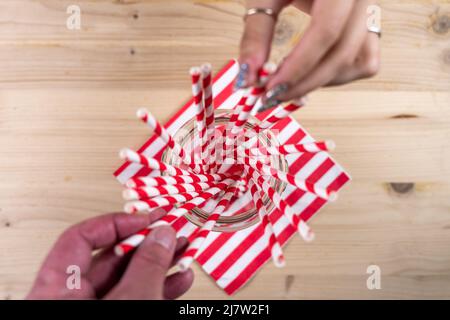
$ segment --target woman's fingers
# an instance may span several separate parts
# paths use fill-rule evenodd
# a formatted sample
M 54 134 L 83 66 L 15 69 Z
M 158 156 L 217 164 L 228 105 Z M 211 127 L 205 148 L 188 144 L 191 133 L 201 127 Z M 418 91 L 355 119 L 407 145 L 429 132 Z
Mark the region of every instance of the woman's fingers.
M 271 16 L 263 13 L 254 14 L 246 17 L 245 22 L 244 31 L 241 39 L 239 60 L 241 68 L 235 85 L 237 89 L 254 85 L 258 78 L 258 72 L 267 60 L 269 55 L 276 22 L 276 17 L 283 7 L 291 2 L 287 0 L 254 0 L 247 2 L 247 10 L 251 8 L 265 8 L 272 9 L 275 16 Z
M 263 66 L 269 55 L 273 34 L 273 30 L 275 25 L 275 21 L 272 17 L 262 14 L 249 16 L 246 20 L 244 33 L 241 40 L 239 61 L 240 63 L 240 70 L 236 84 L 236 88 L 242 88 L 254 85 L 258 78 L 258 70 Z
M 313 69 L 317 66 L 322 59 L 340 38 L 353 8 L 354 0 L 336 0 L 332 1 L 322 0 L 315 0 L 311 12 L 311 23 L 299 43 L 284 60 L 277 71 L 270 79 L 267 86 L 269 92 L 276 87 L 285 86 L 289 91 L 289 87 L 308 76 Z
M 319 87 L 324 86 L 331 82 L 338 74 L 354 67 L 354 65 L 359 52 L 363 45 L 368 33 L 366 25 L 366 8 L 370 1 L 359 0 L 354 6 L 340 39 L 320 62 L 310 73 L 307 77 L 294 84 L 287 92 L 280 94 L 279 99 L 284 100 L 288 100 L 302 96 Z
M 364 42 L 363 46 L 360 51 L 353 65 L 349 68 L 341 72 L 331 81 L 326 85 L 329 86 L 340 85 L 352 81 L 366 78 L 371 77 L 377 74 L 379 70 L 380 66 L 380 56 L 379 39 L 377 35 L 373 33 L 368 33 Z
M 314 0 L 294 0 L 292 3 L 293 6 L 305 13 L 310 14 L 311 10 Z

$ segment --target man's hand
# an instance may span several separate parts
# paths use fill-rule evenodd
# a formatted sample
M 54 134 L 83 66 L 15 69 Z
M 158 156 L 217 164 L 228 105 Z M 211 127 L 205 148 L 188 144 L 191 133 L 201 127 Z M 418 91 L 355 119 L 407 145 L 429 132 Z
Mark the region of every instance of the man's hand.
M 90 219 L 71 227 L 62 234 L 48 255 L 39 272 L 28 299 L 174 299 L 185 293 L 193 283 L 193 271 L 180 272 L 167 276 L 167 272 L 175 263 L 179 255 L 185 250 L 187 243 L 185 238 L 176 239 L 175 231 L 170 227 L 160 227 L 151 232 L 134 254 L 123 257 L 116 256 L 113 251 L 113 247 L 119 241 L 144 228 L 164 215 L 164 211 L 157 210 L 149 214 L 144 215 L 110 214 Z M 75 266 L 80 269 L 80 289 L 70 289 L 67 285 L 67 279 L 71 276 L 67 272 L 69 266 Z M 92 251 L 101 249 L 94 256 Z
M 277 15 L 285 6 L 292 5 L 311 15 L 311 22 L 300 41 L 284 59 L 276 73 L 271 76 L 267 85 L 268 92 L 281 91 L 276 98 L 280 101 L 285 101 L 304 96 L 309 92 L 320 87 L 342 84 L 355 80 L 372 76 L 377 73 L 379 66 L 379 40 L 377 34 L 367 31 L 367 9 L 374 1 L 364 0 L 247 0 L 247 8 L 271 8 Z M 266 14 L 257 14 L 246 17 L 245 29 L 241 42 L 240 63 L 246 67 L 247 73 L 243 82 L 246 86 L 254 85 L 257 79 L 258 71 L 269 57 L 276 19 Z

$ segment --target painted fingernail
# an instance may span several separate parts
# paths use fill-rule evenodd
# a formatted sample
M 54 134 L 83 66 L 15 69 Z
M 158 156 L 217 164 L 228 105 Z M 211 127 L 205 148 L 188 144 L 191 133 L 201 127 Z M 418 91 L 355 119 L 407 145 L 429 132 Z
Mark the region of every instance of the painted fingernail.
M 275 99 L 273 100 L 268 100 L 259 108 L 258 112 L 263 112 L 276 106 L 280 104 L 282 102 L 279 100 Z
M 234 90 L 237 90 L 242 88 L 246 86 L 246 80 L 249 69 L 249 65 L 246 63 L 244 63 L 240 65 L 240 67 L 239 72 L 237 76 L 234 88 Z
M 150 234 L 153 241 L 154 241 L 163 247 L 168 250 L 171 250 L 172 248 L 175 244 L 175 234 L 172 228 L 170 227 L 165 226 L 161 226 L 154 229 Z
M 275 99 L 281 94 L 288 90 L 288 85 L 284 83 L 283 83 L 276 86 L 270 90 L 265 94 L 265 97 L 267 101 L 273 99 Z
M 266 110 L 272 108 L 277 105 L 280 104 L 280 100 L 277 97 L 288 90 L 288 85 L 284 83 L 283 83 L 276 86 L 267 92 L 263 100 L 265 100 L 262 106 L 259 110 L 259 112 L 261 112 Z

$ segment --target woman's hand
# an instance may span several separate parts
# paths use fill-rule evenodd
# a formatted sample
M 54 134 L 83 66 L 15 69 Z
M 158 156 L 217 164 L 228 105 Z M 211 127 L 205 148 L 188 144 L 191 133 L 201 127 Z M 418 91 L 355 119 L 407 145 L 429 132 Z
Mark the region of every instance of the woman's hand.
M 311 15 L 311 22 L 300 41 L 285 58 L 279 66 L 278 70 L 271 76 L 267 84 L 266 104 L 302 97 L 313 90 L 323 86 L 337 85 L 372 76 L 376 74 L 379 68 L 379 39 L 377 34 L 367 30 L 367 9 L 374 1 L 362 0 L 248 0 L 246 9 L 255 8 L 271 8 L 277 16 L 284 6 L 292 5 Z M 248 70 L 240 73 L 243 87 L 255 85 L 258 71 L 269 57 L 276 19 L 277 18 L 264 14 L 246 16 L 245 29 L 241 42 L 240 58 L 241 70 Z
M 27 298 L 34 299 L 174 299 L 185 293 L 190 287 L 193 281 L 193 274 L 191 270 L 181 273 L 177 273 L 167 276 L 168 269 L 175 264 L 177 258 L 186 247 L 188 241 L 184 238 L 176 239 L 175 232 L 171 227 L 159 227 L 152 231 L 132 256 L 117 257 L 113 251 L 113 246 L 120 240 L 127 237 L 144 228 L 165 214 L 161 209 L 145 215 L 110 214 L 87 220 L 68 229 L 60 237 L 48 255 L 39 272 L 32 289 Z M 79 276 L 79 288 L 72 285 L 77 282 L 72 278 Z M 93 250 L 101 250 L 93 256 Z

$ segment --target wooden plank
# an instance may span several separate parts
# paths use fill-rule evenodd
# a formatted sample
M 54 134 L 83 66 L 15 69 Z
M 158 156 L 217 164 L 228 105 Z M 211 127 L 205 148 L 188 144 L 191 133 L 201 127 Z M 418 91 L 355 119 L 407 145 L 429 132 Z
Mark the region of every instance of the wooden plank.
M 346 167 L 351 168 L 352 175 L 377 181 L 410 181 L 445 180 L 449 171 L 449 165 L 441 158 L 449 153 L 449 92 L 391 92 L 375 93 L 371 91 L 349 91 L 342 93 L 323 91 L 310 96 L 310 105 L 297 112 L 295 117 L 318 139 L 333 138 L 337 143 L 336 158 Z M 0 163 L 9 163 L 13 166 L 32 166 L 38 157 L 51 170 L 66 170 L 60 158 L 72 153 L 68 161 L 73 164 L 85 158 L 86 154 L 98 152 L 103 148 L 106 153 L 100 160 L 108 161 L 109 167 L 95 162 L 86 169 L 94 168 L 108 175 L 114 165 L 119 164 L 115 153 L 123 146 L 139 147 L 150 132 L 134 118 L 136 107 L 147 106 L 160 119 L 164 121 L 176 111 L 189 94 L 189 89 L 165 91 L 113 91 L 109 90 L 59 91 L 16 90 L 4 91 L 0 94 L 0 102 L 4 106 L 0 114 L 5 126 L 1 128 L 0 141 L 7 145 L 13 136 L 15 144 L 7 148 L 8 152 L 17 152 L 22 155 L 31 150 L 35 151 L 34 158 L 12 156 L 1 159 Z M 30 146 L 30 136 L 33 136 L 34 146 Z M 39 122 L 34 120 L 45 114 Z
M 217 66 L 238 55 L 237 48 L 242 27 L 242 5 L 231 1 L 149 1 L 118 2 L 102 1 L 94 3 L 84 0 L 79 2 L 83 16 L 81 31 L 69 31 L 65 25 L 67 1 L 43 0 L 33 2 L 9 0 L 0 4 L 0 69 L 0 88 L 31 87 L 120 87 L 161 88 L 172 87 L 181 88 L 185 87 L 186 70 L 193 64 L 209 61 Z M 435 27 L 450 9 L 447 3 L 432 4 L 428 1 L 408 1 L 397 3 L 382 0 L 383 35 L 382 70 L 379 76 L 371 80 L 355 83 L 348 87 L 353 90 L 447 90 L 450 85 L 450 52 L 447 45 L 450 33 Z M 306 20 L 294 10 L 289 10 L 281 16 L 272 56 L 274 61 L 280 61 L 301 36 Z M 335 90 L 348 90 L 345 86 Z
M 323 91 L 311 96 L 310 106 L 297 113 L 297 118 L 319 138 L 333 137 L 339 145 L 335 156 L 352 173 L 354 181 L 344 189 L 338 202 L 325 208 L 311 223 L 319 237 L 312 245 L 305 245 L 298 237 L 291 241 L 286 252 L 289 264 L 284 270 L 266 266 L 251 283 L 235 297 L 259 298 L 261 286 L 268 288 L 263 296 L 269 298 L 288 298 L 341 297 L 417 297 L 419 288 L 425 286 L 424 295 L 434 297 L 450 293 L 436 285 L 435 272 L 448 277 L 449 256 L 443 253 L 450 239 L 446 230 L 449 224 L 449 174 L 442 157 L 448 154 L 448 124 L 447 93 L 406 92 L 386 92 L 382 94 L 361 91 L 341 93 Z M 159 91 L 63 90 L 10 90 L 0 93 L 0 146 L 4 153 L 0 160 L 3 181 L 0 185 L 0 218 L 2 230 L 0 245 L 9 249 L 0 253 L 0 272 L 7 280 L 0 288 L 3 296 L 20 297 L 25 293 L 37 267 L 57 235 L 70 224 L 107 211 L 116 211 L 121 209 L 120 187 L 110 174 L 118 164 L 117 151 L 124 146 L 137 147 L 147 136 L 149 130 L 134 118 L 135 106 L 147 105 L 148 101 L 165 101 L 169 108 L 149 107 L 162 120 L 176 110 L 179 99 L 188 95 L 186 91 L 163 92 Z M 364 287 L 365 269 L 371 263 L 379 264 L 390 279 L 382 293 L 370 292 Z M 199 270 L 194 288 L 186 297 L 203 298 L 206 287 L 209 297 L 226 297 Z M 388 186 L 390 182 L 415 182 L 414 192 L 399 195 Z M 295 280 L 288 290 L 283 288 L 287 275 L 292 275 Z M 410 141 L 425 143 L 427 148 L 414 148 Z M 375 101 L 369 108 L 363 101 Z M 326 109 L 329 115 L 326 119 L 321 116 Z M 410 117 L 396 118 L 407 113 Z

